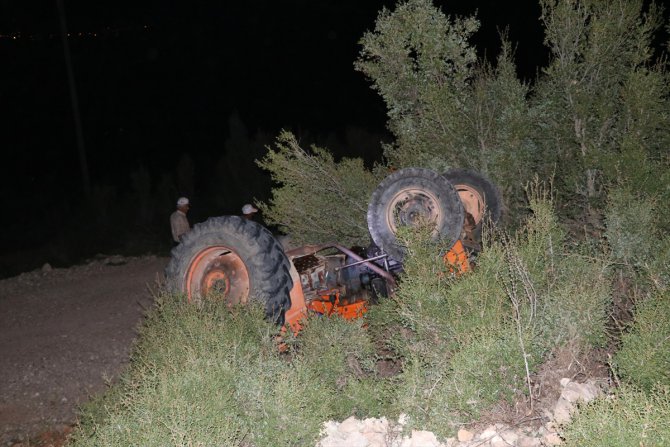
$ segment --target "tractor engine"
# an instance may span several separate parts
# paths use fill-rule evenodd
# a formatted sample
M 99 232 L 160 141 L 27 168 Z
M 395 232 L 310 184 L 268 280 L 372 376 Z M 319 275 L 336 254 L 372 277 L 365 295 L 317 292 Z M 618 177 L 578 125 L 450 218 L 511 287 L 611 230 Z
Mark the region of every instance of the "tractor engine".
M 312 254 L 292 259 L 298 273 L 306 303 L 325 296 L 329 296 L 338 293 L 341 303 L 367 299 L 367 293 L 361 286 L 361 280 L 357 277 L 361 269 L 358 265 L 343 270 L 342 267 L 346 265 L 346 255 L 341 253 L 329 255 L 322 255 Z
M 388 295 L 387 280 L 373 270 L 378 267 L 369 268 L 364 257 L 366 252 L 362 249 L 354 248 L 350 250 L 339 247 L 339 251 L 331 254 L 321 254 L 316 251 L 291 258 L 298 273 L 305 302 L 310 309 L 323 314 L 339 313 L 346 318 L 355 318 L 366 311 L 368 303 L 377 301 L 379 296 L 384 296 Z M 331 253 L 335 250 L 323 250 Z

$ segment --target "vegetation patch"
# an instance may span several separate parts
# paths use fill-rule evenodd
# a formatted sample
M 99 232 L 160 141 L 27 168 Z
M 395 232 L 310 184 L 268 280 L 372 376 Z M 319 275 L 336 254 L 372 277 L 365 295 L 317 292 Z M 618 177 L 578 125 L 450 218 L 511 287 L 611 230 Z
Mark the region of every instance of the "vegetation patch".
M 126 445 L 234 445 L 301 446 L 315 443 L 324 420 L 342 419 L 352 414 L 380 412 L 381 395 L 377 391 L 375 382 L 367 381 L 363 376 L 373 364 L 358 358 L 371 359 L 369 345 L 360 324 L 350 324 L 337 319 L 323 319 L 310 322 L 288 356 L 279 352 L 275 338 L 278 329 L 264 321 L 262 309 L 255 307 L 230 309 L 222 305 L 207 304 L 200 307 L 182 304 L 181 297 L 160 296 L 157 307 L 142 330 L 128 370 L 119 383 L 112 386 L 107 394 L 94 400 L 83 409 L 80 426 L 73 440 L 73 445 L 109 446 Z
M 670 387 L 670 289 L 650 296 L 639 304 L 635 310 L 634 322 L 629 332 L 625 333 L 622 338 L 622 346 L 613 359 L 616 372 L 625 380 L 649 392 L 660 386 Z
M 670 444 L 670 427 L 667 422 L 670 417 L 670 394 L 667 388 L 658 390 L 651 394 L 644 393 L 630 386 L 622 386 L 613 395 L 602 398 L 580 408 L 578 413 L 561 434 L 564 438 L 566 447 L 618 447 L 639 446 L 660 447 Z

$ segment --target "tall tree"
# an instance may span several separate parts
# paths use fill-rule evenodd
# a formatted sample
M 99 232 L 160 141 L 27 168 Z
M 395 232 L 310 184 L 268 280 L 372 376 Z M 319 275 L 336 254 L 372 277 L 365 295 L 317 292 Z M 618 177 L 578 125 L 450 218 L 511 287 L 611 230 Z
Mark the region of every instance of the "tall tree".
M 616 183 L 625 183 L 637 190 L 652 194 L 662 193 L 668 183 L 668 144 L 670 140 L 670 122 L 669 83 L 663 60 L 654 60 L 653 39 L 661 24 L 659 11 L 653 4 L 645 12 L 642 0 L 615 0 L 606 2 L 594 0 L 541 0 L 546 36 L 545 42 L 552 52 L 551 62 L 538 81 L 533 98 L 535 112 L 539 118 L 536 140 L 541 150 L 540 164 L 536 169 L 545 174 L 555 170 L 558 189 L 580 223 L 597 227 L 601 222 L 600 210 L 608 187 Z
M 508 197 L 520 196 L 521 185 L 532 176 L 530 155 L 533 151 L 531 117 L 527 102 L 529 87 L 518 79 L 514 63 L 512 45 L 503 37 L 502 50 L 495 66 L 477 61 L 475 48 L 468 41 L 480 26 L 475 17 L 448 18 L 429 0 L 409 0 L 399 4 L 394 11 L 381 10 L 374 31 L 366 33 L 361 40 L 362 50 L 354 66 L 368 77 L 387 104 L 389 130 L 395 135 L 395 144 L 386 147 L 385 154 L 390 164 L 397 167 L 422 166 L 441 171 L 451 167 L 472 168 L 488 174 L 499 184 L 506 187 Z

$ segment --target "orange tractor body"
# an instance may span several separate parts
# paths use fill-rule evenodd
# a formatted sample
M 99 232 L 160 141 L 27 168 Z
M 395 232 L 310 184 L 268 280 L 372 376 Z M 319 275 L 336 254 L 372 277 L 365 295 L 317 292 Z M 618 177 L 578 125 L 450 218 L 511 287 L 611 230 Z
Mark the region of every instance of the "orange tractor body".
M 344 287 L 328 286 L 324 280 L 327 275 L 324 268 L 310 269 L 305 267 L 305 263 L 297 262 L 296 259 L 303 260 L 309 251 L 313 256 L 322 249 L 335 248 L 354 258 L 358 257 L 352 251 L 335 244 L 328 244 L 319 246 L 307 246 L 286 252 L 293 265 L 294 285 L 290 292 L 291 307 L 285 314 L 285 322 L 296 334 L 301 328 L 301 321 L 311 312 L 326 316 L 337 315 L 345 319 L 354 319 L 359 318 L 365 314 L 371 301 L 370 297 L 366 295 L 358 295 L 350 296 Z M 453 246 L 442 258 L 452 274 L 459 275 L 466 272 L 471 268 L 467 252 L 459 239 Z M 371 263 L 377 259 L 360 259 L 348 265 L 344 265 L 340 269 L 353 267 L 357 265 L 365 264 L 387 281 L 388 292 L 392 293 L 396 285 L 396 279 L 386 271 Z

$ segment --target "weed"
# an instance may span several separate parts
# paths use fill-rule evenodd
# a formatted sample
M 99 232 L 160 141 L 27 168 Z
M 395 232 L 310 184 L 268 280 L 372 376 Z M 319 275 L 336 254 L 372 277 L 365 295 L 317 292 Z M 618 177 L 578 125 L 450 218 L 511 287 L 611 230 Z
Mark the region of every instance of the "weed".
M 74 446 L 157 445 L 226 445 L 301 446 L 315 443 L 323 422 L 330 419 L 343 419 L 351 415 L 380 415 L 385 401 L 384 383 L 375 380 L 373 350 L 360 322 L 351 324 L 337 318 L 315 318 L 308 321 L 300 337 L 293 341 L 294 352 L 289 356 L 279 353 L 274 340 L 278 329 L 264 321 L 262 309 L 258 306 L 231 309 L 224 305 L 212 303 L 195 306 L 183 304 L 181 298 L 162 295 L 157 298 L 157 306 L 141 331 L 140 340 L 133 352 L 130 368 L 106 395 L 94 400 L 83 409 L 80 426 L 73 440 Z
M 667 388 L 658 390 L 652 394 L 647 394 L 627 385 L 618 389 L 614 395 L 601 398 L 579 408 L 579 412 L 562 432 L 566 447 L 628 447 L 632 446 L 659 447 L 670 444 L 670 426 L 667 422 L 670 418 L 670 392 Z
M 652 295 L 638 304 L 634 314 L 634 321 L 630 331 L 622 336 L 622 348 L 614 355 L 614 367 L 621 378 L 649 392 L 658 385 L 670 386 L 670 290 Z

